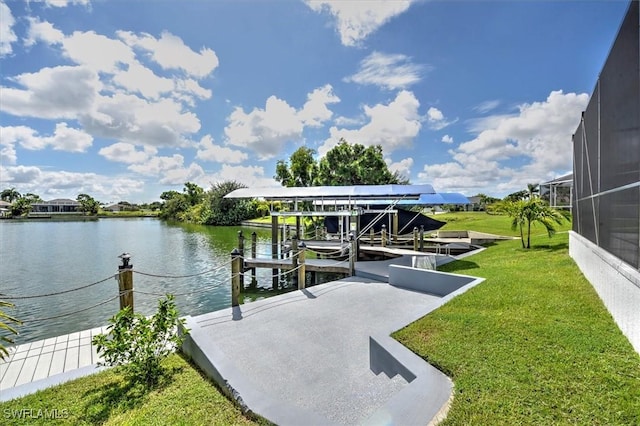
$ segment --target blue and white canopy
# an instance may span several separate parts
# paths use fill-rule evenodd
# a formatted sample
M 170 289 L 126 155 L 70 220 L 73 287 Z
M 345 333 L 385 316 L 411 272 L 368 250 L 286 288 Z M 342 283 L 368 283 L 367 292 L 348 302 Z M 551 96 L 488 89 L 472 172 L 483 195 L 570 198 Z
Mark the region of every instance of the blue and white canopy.
M 435 194 L 433 187 L 427 184 L 423 185 L 390 185 L 369 185 L 335 186 L 289 187 L 241 188 L 228 194 L 223 198 L 262 198 L 266 200 L 272 200 L 310 201 L 323 199 L 340 200 L 393 199 L 417 199 L 424 194 Z
M 387 205 L 396 203 L 401 204 L 435 205 L 450 204 L 469 204 L 470 202 L 465 196 L 459 193 L 436 193 L 432 186 L 427 184 L 421 185 L 391 185 L 324 186 L 300 187 L 275 187 L 241 188 L 228 194 L 223 198 L 260 198 L 269 201 L 312 201 L 318 205 L 342 204 L 346 201 L 351 205 L 361 205 L 370 204 Z

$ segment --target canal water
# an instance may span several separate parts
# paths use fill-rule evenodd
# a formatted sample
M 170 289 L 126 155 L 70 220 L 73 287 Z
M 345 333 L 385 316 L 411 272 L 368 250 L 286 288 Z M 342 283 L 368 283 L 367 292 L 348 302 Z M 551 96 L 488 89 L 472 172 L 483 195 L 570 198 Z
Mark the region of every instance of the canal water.
M 118 256 L 124 252 L 130 253 L 134 271 L 134 290 L 141 292 L 162 294 L 175 293 L 180 315 L 197 315 L 230 306 L 230 253 L 237 245 L 238 230 L 242 230 L 246 238 L 246 253 L 249 254 L 251 232 L 257 232 L 258 256 L 271 256 L 270 229 L 171 224 L 154 218 L 108 219 L 87 221 L 0 221 L 0 293 L 7 297 L 28 297 L 11 300 L 16 306 L 5 311 L 25 323 L 17 327 L 20 333 L 14 340 L 18 343 L 32 341 L 104 325 L 119 310 L 118 285 L 115 275 L 121 262 Z M 153 314 L 160 296 L 134 293 L 135 310 L 146 315 Z M 258 286 L 271 287 L 271 270 L 258 270 Z M 260 288 L 246 294 L 244 301 L 262 298 L 270 294 Z M 89 285 L 86 289 L 56 295 L 32 298 L 32 296 L 62 292 Z M 174 278 L 174 276 L 196 275 L 190 277 Z M 104 279 L 101 283 L 90 285 Z

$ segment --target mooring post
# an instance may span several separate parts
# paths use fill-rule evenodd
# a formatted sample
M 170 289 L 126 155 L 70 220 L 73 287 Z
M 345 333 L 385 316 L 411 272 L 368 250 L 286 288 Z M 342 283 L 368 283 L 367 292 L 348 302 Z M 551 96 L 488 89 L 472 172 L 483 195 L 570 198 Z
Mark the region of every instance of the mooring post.
M 278 238 L 278 216 L 272 215 L 272 259 L 278 259 L 278 245 L 279 247 Z M 272 287 L 274 290 L 278 289 L 279 274 L 277 269 L 273 268 L 272 271 Z
M 295 269 L 298 265 L 298 240 L 296 235 L 291 236 L 291 255 L 292 269 Z
M 254 230 L 251 235 L 251 255 L 252 259 L 256 259 L 257 255 L 257 234 Z M 252 266 L 251 271 L 251 282 L 250 286 L 254 288 L 257 284 L 256 273 L 256 268 Z
M 419 245 L 419 249 L 422 253 L 424 250 L 424 225 L 420 225 Z
M 231 295 L 232 307 L 239 306 L 240 284 L 240 280 L 242 265 L 243 260 L 239 250 L 236 247 L 231 253 L 232 262 L 231 263 Z
M 373 246 L 374 244 L 374 234 L 375 236 L 373 225 L 370 229 L 370 245 Z
M 397 243 L 398 235 L 398 212 L 396 211 L 393 216 L 393 221 L 392 238 L 394 243 Z
M 131 256 L 129 253 L 124 253 L 119 256 L 123 264 L 119 266 L 119 277 L 118 277 L 120 300 L 120 308 L 121 310 L 128 306 L 133 314 L 134 309 L 133 296 L 133 266 L 130 262 Z
M 414 251 L 418 251 L 419 246 L 418 235 L 418 228 L 416 227 L 414 227 L 413 232 L 413 249 Z
M 298 289 L 304 289 L 306 286 L 306 277 L 305 256 L 306 244 L 302 240 L 298 246 L 299 251 L 297 256 L 298 258 L 299 269 L 298 270 Z
M 382 247 L 385 247 L 386 245 L 386 226 L 384 223 L 381 228 L 381 243 Z
M 355 274 L 355 263 L 357 255 L 357 249 L 356 240 L 353 233 L 350 233 L 349 236 L 350 240 L 349 261 L 349 270 L 350 276 L 354 276 Z
M 239 251 L 242 258 L 240 280 L 240 291 L 244 291 L 244 241 L 245 239 L 242 230 L 238 230 L 238 251 Z

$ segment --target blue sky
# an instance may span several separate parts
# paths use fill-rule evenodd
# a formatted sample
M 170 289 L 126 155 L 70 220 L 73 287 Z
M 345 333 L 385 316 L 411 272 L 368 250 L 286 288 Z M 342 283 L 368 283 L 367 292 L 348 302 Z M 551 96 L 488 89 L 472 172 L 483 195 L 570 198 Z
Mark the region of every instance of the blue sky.
M 353 143 L 382 145 L 388 165 L 408 177 L 412 183 L 430 183 L 440 192 L 484 193 L 499 197 L 571 171 L 571 139 L 628 6 L 628 1 L 313 1 L 277 0 L 212 1 L 0 0 L 0 189 L 14 187 L 22 193 L 33 192 L 46 199 L 90 194 L 101 202 L 152 202 L 165 190 L 180 190 L 188 180 L 207 188 L 214 182 L 232 179 L 253 187 L 274 185 L 275 161 L 286 158 L 301 145 L 314 148 L 321 156 L 342 137 Z

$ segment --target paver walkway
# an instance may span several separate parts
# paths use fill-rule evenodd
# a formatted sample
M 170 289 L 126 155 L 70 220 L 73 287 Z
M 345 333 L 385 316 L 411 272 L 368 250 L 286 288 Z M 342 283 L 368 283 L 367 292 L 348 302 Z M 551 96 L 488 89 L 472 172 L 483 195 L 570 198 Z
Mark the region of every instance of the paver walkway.
M 0 362 L 0 402 L 32 392 L 37 389 L 61 382 L 92 372 L 100 359 L 95 348 L 91 343 L 93 337 L 106 331 L 106 326 L 14 346 L 9 348 L 9 356 Z

